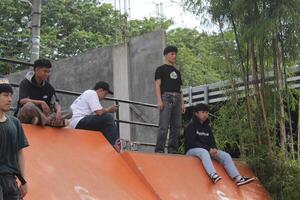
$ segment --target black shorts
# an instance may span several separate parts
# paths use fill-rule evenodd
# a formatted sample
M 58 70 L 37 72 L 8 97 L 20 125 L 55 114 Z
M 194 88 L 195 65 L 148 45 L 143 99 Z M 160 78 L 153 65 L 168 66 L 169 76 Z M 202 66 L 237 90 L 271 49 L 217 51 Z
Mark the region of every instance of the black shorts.
M 20 193 L 16 180 L 15 176 L 10 174 L 0 174 L 0 200 L 20 200 L 22 199 Z

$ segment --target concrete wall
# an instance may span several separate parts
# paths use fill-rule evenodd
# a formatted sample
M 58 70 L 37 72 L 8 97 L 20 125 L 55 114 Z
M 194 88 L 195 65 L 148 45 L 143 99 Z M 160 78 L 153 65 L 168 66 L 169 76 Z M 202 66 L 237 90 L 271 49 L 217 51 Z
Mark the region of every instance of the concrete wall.
M 152 104 L 156 104 L 156 98 L 154 92 L 154 74 L 157 67 L 163 63 L 163 57 L 162 53 L 165 46 L 165 37 L 163 32 L 158 31 L 152 33 L 146 34 L 140 37 L 134 38 L 129 42 L 130 52 L 129 58 L 131 63 L 130 68 L 130 94 L 131 100 L 143 102 Z M 150 123 L 158 124 L 158 110 L 154 108 L 149 108 L 141 106 L 137 106 L 131 105 L 131 116 L 132 120 L 137 121 L 142 121 Z M 157 128 L 146 127 L 142 126 L 132 126 L 132 140 L 144 142 L 155 143 L 157 134 Z M 151 150 L 154 148 L 143 148 L 143 150 Z
M 116 46 L 110 46 L 99 49 L 95 49 L 81 55 L 76 56 L 53 62 L 53 66 L 50 76 L 50 82 L 56 89 L 60 89 L 78 92 L 82 92 L 93 87 L 96 82 L 100 80 L 106 81 L 110 84 L 114 91 L 114 97 L 117 98 L 142 102 L 156 104 L 156 99 L 154 93 L 154 74 L 156 67 L 162 64 L 163 60 L 162 52 L 165 45 L 165 33 L 162 31 L 156 31 L 132 39 L 127 43 Z M 125 120 L 130 120 L 158 124 L 158 111 L 154 108 L 149 108 L 121 103 L 120 106 L 120 119 Z M 122 124 L 120 133 L 122 138 L 135 141 L 139 141 L 151 143 L 155 143 L 157 133 L 157 129 L 134 125 Z M 67 109 L 77 96 L 64 95 L 58 94 L 63 108 Z M 24 77 L 28 70 L 12 74 L 8 77 L 12 83 L 19 83 Z M 104 106 L 108 106 L 114 102 L 109 101 L 103 101 Z M 153 148 L 143 148 L 140 150 L 153 150 Z M 18 95 L 18 89 L 14 92 Z

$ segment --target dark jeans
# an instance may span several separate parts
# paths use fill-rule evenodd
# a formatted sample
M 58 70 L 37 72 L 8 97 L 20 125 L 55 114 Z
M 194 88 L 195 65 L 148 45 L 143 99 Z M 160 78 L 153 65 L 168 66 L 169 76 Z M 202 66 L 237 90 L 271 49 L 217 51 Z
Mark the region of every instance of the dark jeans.
M 177 93 L 163 93 L 162 96 L 163 105 L 163 109 L 160 113 L 159 120 L 159 127 L 156 145 L 155 152 L 164 152 L 169 126 L 170 126 L 170 129 L 168 145 L 168 153 L 177 153 L 178 151 L 178 143 L 181 126 L 181 94 Z
M 102 132 L 105 137 L 110 143 L 110 144 L 114 145 L 116 141 L 119 137 L 119 134 L 118 129 L 113 116 L 110 114 L 104 114 L 100 116 L 98 115 L 89 115 L 80 120 L 76 127 L 76 129 L 81 129 L 98 131 Z
M 17 185 L 16 179 L 14 175 L 6 174 L 0 174 L 0 200 L 19 200 L 23 199 L 21 198 L 19 189 Z

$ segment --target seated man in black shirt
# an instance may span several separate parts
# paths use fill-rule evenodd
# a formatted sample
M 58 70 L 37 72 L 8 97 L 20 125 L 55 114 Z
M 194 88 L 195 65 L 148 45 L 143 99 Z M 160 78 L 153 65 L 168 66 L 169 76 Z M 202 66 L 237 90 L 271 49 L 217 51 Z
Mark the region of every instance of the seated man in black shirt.
M 50 70 L 52 66 L 50 61 L 45 59 L 39 59 L 34 62 L 34 72 L 27 73 L 25 79 L 20 83 L 19 94 L 19 105 L 20 109 L 17 115 L 21 122 L 25 123 L 29 123 L 43 125 L 48 125 L 58 127 L 62 127 L 67 125 L 65 119 L 71 118 L 71 112 L 61 112 L 61 107 L 58 99 L 56 95 L 55 90 L 52 86 L 47 80 L 49 76 Z

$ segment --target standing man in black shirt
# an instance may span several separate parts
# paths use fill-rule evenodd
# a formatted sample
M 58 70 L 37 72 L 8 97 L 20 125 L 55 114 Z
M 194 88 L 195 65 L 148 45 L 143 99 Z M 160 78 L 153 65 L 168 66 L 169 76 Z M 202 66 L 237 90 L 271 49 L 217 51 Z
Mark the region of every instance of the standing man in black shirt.
M 34 72 L 27 73 L 25 79 L 20 83 L 19 94 L 19 100 L 18 105 L 20 109 L 17 116 L 22 123 L 27 123 L 43 125 L 48 125 L 56 127 L 61 127 L 66 125 L 65 119 L 71 118 L 71 112 L 62 112 L 60 104 L 53 87 L 47 80 L 49 76 L 50 70 L 52 66 L 50 61 L 45 59 L 39 59 L 34 62 Z
M 24 178 L 24 161 L 22 149 L 28 146 L 28 142 L 24 133 L 21 125 L 18 119 L 12 116 L 6 115 L 5 112 L 9 111 L 12 103 L 12 98 L 13 90 L 9 84 L 7 79 L 1 76 L 0 79 L 0 200 L 19 200 L 26 195 L 27 191 L 27 186 L 26 182 Z M 18 187 L 16 180 L 17 176 L 21 183 Z
M 165 145 L 167 137 L 169 126 L 170 126 L 169 140 L 168 145 L 168 153 L 172 153 L 174 154 L 178 152 L 178 143 L 179 135 L 181 127 L 181 114 L 185 112 L 182 93 L 181 89 L 182 81 L 180 72 L 175 68 L 176 60 L 178 49 L 174 46 L 169 46 L 164 49 L 163 54 L 165 58 L 165 63 L 157 68 L 155 74 L 155 92 L 157 99 L 158 108 L 160 112 L 159 123 L 159 127 L 158 134 L 155 151 L 159 153 L 164 153 Z

